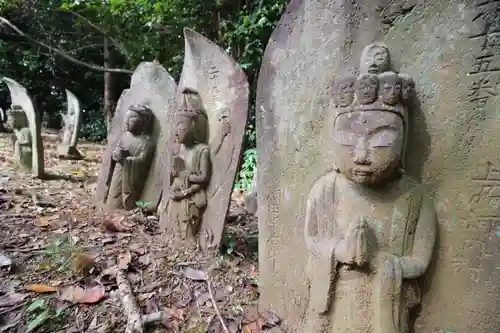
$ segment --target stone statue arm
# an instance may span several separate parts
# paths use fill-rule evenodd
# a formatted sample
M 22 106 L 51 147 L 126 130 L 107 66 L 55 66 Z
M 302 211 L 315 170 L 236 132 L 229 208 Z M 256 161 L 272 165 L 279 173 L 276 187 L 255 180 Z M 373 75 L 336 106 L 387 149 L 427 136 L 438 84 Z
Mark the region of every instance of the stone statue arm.
M 219 133 L 218 132 L 215 138 L 211 141 L 210 146 L 213 150 L 212 151 L 213 155 L 217 155 L 221 148 L 225 138 L 230 132 L 230 124 L 226 117 L 225 117 L 221 120 L 222 126 Z
M 404 256 L 398 259 L 402 267 L 403 279 L 409 279 L 418 278 L 424 274 L 431 261 L 435 243 L 437 224 L 437 218 L 432 201 L 428 195 L 424 193 L 418 221 L 415 230 L 413 245 L 413 249 L 411 255 Z
M 333 182 L 330 185 L 326 176 L 319 179 L 317 183 L 313 187 L 308 197 L 306 206 L 305 227 L 305 239 L 308 250 L 313 257 L 320 258 L 329 258 L 333 259 L 335 255 L 335 249 L 340 242 L 340 238 L 334 237 L 333 239 L 324 236 L 328 233 L 324 230 L 326 225 L 334 223 L 333 214 L 329 214 L 324 210 L 333 205 Z M 328 221 L 323 220 L 328 218 Z
M 155 150 L 155 146 L 151 138 L 150 138 L 142 151 L 136 156 L 132 156 L 126 157 L 126 161 L 134 163 L 137 162 L 141 163 L 145 161 L 151 161 L 153 157 Z
M 191 173 L 189 176 L 189 182 L 195 184 L 207 184 L 210 180 L 210 153 L 208 149 L 204 149 L 199 153 L 201 154 L 200 159 L 200 164 L 199 173 Z

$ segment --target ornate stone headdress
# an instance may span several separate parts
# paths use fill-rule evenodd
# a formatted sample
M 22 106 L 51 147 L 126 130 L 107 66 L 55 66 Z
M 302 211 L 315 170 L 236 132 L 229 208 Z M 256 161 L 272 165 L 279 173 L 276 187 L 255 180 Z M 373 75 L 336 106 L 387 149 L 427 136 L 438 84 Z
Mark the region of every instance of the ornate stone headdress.
M 182 102 L 181 106 L 179 110 L 177 110 L 176 116 L 182 118 L 187 118 L 195 121 L 195 127 L 194 132 L 195 140 L 199 143 L 207 143 L 208 137 L 208 117 L 202 101 L 201 97 L 197 91 L 193 89 L 189 88 L 185 88 L 182 92 Z
M 415 84 L 411 76 L 407 74 L 390 71 L 390 55 L 387 47 L 383 44 L 376 43 L 367 46 L 362 54 L 360 69 L 366 71 L 362 71 L 357 78 L 351 77 L 340 78 L 335 81 L 333 89 L 334 97 L 336 101 L 336 118 L 343 114 L 359 111 L 377 111 L 394 113 L 402 119 L 404 126 L 404 146 L 405 148 L 408 135 L 408 113 L 411 102 L 415 92 Z M 374 62 L 373 55 L 369 55 L 370 59 L 366 58 L 374 48 L 379 48 L 387 58 L 383 65 L 370 64 L 370 61 Z M 394 89 L 396 93 L 393 99 L 383 94 L 386 87 Z M 404 163 L 405 151 L 402 151 L 402 163 Z

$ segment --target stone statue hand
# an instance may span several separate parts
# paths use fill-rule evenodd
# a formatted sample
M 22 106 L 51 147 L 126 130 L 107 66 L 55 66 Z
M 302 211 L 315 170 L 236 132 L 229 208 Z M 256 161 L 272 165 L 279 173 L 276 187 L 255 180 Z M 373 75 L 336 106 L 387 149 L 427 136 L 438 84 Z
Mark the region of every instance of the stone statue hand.
M 182 191 L 178 190 L 180 191 L 175 191 L 171 193 L 171 198 L 175 201 L 179 201 L 185 198 L 186 196 L 186 194 Z
M 368 250 L 367 229 L 367 225 L 365 221 L 363 221 L 364 223 L 358 227 L 356 242 L 356 263 L 358 266 L 362 266 L 366 264 L 368 261 Z
M 122 162 L 124 158 L 124 154 L 122 149 L 118 148 L 114 150 L 112 154 L 112 159 L 117 162 Z

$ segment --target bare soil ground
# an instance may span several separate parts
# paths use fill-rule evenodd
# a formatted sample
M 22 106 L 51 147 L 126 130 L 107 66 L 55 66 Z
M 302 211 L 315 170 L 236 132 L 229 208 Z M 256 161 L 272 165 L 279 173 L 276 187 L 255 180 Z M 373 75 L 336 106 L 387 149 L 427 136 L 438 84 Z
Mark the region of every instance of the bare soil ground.
M 124 271 L 142 315 L 158 312 L 162 320 L 146 327 L 145 332 L 259 332 L 275 326 L 279 320 L 271 311 L 258 313 L 257 222 L 243 213 L 238 195 L 234 195 L 224 238 L 221 255 L 206 258 L 185 249 L 168 245 L 159 230 L 157 215 L 146 216 L 139 210 L 127 213 L 118 212 L 106 215 L 92 204 L 92 195 L 104 146 L 93 143 L 81 142 L 78 147 L 86 159 L 78 161 L 61 160 L 56 157 L 57 136 L 44 133 L 45 167 L 53 180 L 39 180 L 17 169 L 14 163 L 9 134 L 0 133 L 0 332 L 125 332 L 128 318 L 117 288 L 116 273 Z

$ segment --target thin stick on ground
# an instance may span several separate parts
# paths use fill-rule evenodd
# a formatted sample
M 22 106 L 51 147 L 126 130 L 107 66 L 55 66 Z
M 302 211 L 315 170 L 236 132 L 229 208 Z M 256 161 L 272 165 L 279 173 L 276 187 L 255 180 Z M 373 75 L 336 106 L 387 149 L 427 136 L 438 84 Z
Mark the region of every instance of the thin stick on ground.
M 207 279 L 207 286 L 209 294 L 211 300 L 215 311 L 218 318 L 225 333 L 229 333 L 229 331 L 222 317 L 215 300 L 212 290 L 211 283 L 210 279 Z

